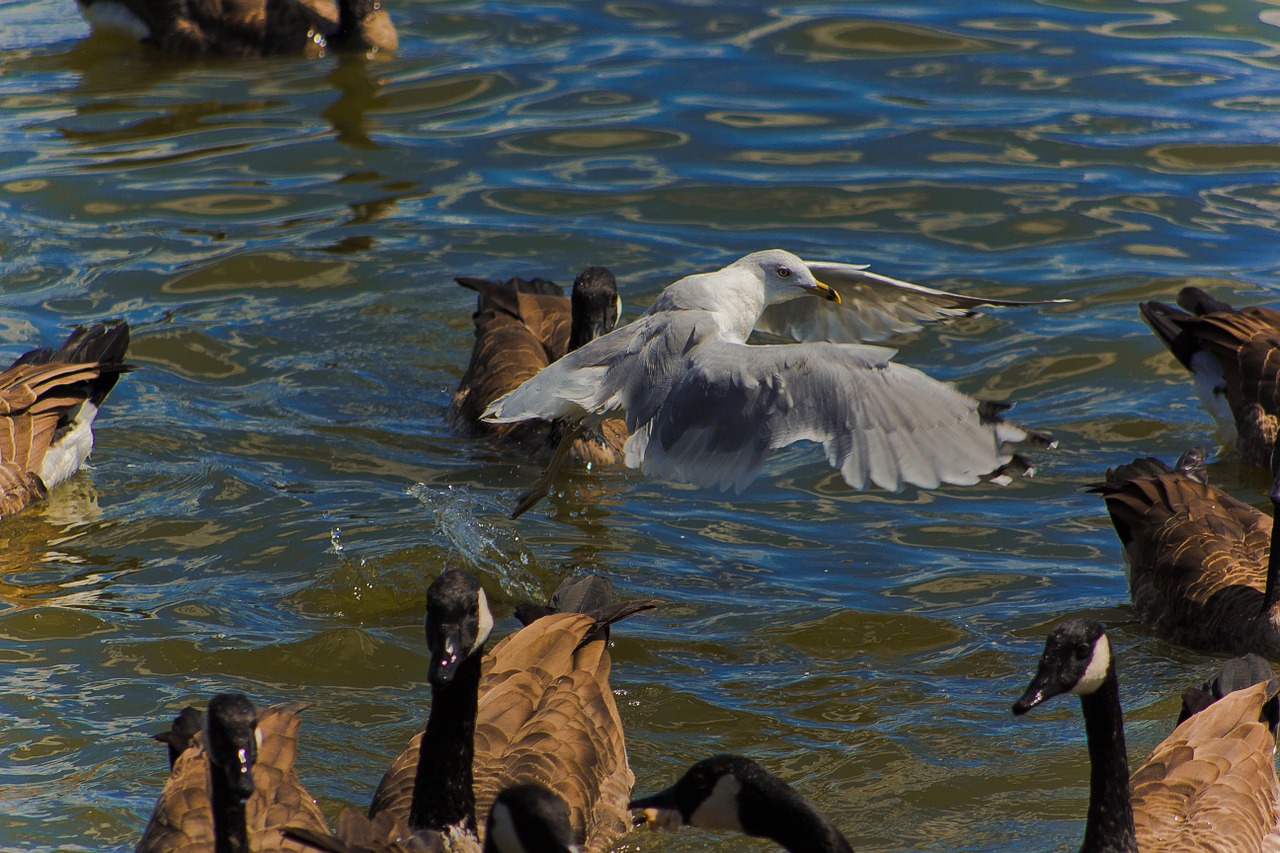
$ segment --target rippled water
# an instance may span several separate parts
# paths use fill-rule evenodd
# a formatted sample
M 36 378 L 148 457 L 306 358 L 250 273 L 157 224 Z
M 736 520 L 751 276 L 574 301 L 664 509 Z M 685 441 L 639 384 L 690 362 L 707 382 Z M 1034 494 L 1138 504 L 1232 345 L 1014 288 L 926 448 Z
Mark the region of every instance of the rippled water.
M 477 570 L 502 611 L 581 569 L 607 572 L 627 595 L 664 597 L 670 605 L 615 632 L 615 677 L 640 790 L 667 784 L 689 758 L 728 748 L 760 757 L 831 815 L 860 850 L 1069 850 L 1078 847 L 1088 792 L 1082 726 L 1070 702 L 1015 721 L 1008 708 L 1030 675 L 1048 627 L 1067 613 L 1101 617 L 1114 629 L 1135 757 L 1170 730 L 1180 688 L 1203 677 L 1213 660 L 1159 642 L 1133 622 L 1116 542 L 1098 498 L 1081 492 L 1107 465 L 1215 440 L 1180 371 L 1138 320 L 1134 304 L 1193 282 L 1248 301 L 1275 301 L 1279 227 L 1280 10 L 1261 2 L 803 2 L 783 4 L 577 0 L 554 3 L 386 1 L 401 30 L 401 54 L 389 61 L 176 62 L 87 37 L 72 1 L 0 3 L 0 256 L 4 356 L 56 339 L 70 323 L 122 315 L 135 325 L 134 372 L 118 386 L 101 421 L 94 465 L 39 508 L 0 524 L 0 765 L 0 847 L 104 851 L 133 845 L 166 772 L 161 748 L 145 738 L 183 705 L 233 687 L 261 702 L 309 699 L 300 773 L 329 813 L 367 800 L 384 767 L 426 712 L 421 600 L 427 581 L 448 565 Z M 993 313 L 898 340 L 900 358 L 979 395 L 1018 401 L 1016 417 L 1061 439 L 1033 481 L 932 492 L 851 494 L 814 451 L 789 451 L 741 497 L 674 486 L 616 470 L 569 475 L 564 494 L 515 522 L 505 512 L 536 469 L 453 434 L 443 414 L 469 354 L 471 295 L 452 284 L 454 274 L 547 276 L 567 281 L 587 263 L 613 267 L 631 317 L 674 278 L 774 245 L 814 258 L 873 261 L 879 270 L 927 284 L 1027 298 L 1072 297 L 1071 305 Z M 623 847 L 652 850 L 770 849 L 695 833 L 676 839 L 634 834 Z M 1264 483 L 1228 454 L 1211 468 L 1215 481 L 1260 503 Z

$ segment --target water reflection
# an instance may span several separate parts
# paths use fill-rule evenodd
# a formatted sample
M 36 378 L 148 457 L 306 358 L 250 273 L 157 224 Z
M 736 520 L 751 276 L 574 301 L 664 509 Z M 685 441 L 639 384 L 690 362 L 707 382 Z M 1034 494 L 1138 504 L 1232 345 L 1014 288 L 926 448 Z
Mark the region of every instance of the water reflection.
M 970 55 L 1009 48 L 1012 44 L 995 40 L 969 37 L 941 29 L 896 21 L 853 19 L 807 22 L 791 29 L 780 38 L 780 52 L 798 54 L 810 59 L 879 59 L 888 55 L 907 56 L 959 54 Z

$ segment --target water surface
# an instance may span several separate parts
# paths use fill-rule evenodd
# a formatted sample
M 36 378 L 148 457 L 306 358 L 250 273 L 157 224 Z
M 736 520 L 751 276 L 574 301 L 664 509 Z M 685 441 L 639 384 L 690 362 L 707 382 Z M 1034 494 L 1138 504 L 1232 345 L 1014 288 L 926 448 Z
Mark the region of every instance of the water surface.
M 654 2 L 386 2 L 401 29 L 401 53 L 391 60 L 177 62 L 90 37 L 71 0 L 0 2 L 0 341 L 8 358 L 96 317 L 124 316 L 135 326 L 134 363 L 102 418 L 93 466 L 35 509 L 0 524 L 0 762 L 5 770 L 0 846 L 15 850 L 119 850 L 135 843 L 166 773 L 161 749 L 146 738 L 185 704 L 234 688 L 261 702 L 309 700 L 299 772 L 329 813 L 366 801 L 387 763 L 426 713 L 422 591 L 447 566 L 479 572 L 509 631 L 511 605 L 585 569 L 608 573 L 626 595 L 663 597 L 670 605 L 615 631 L 614 677 L 640 791 L 668 784 L 689 759 L 725 749 L 756 755 L 831 815 L 861 851 L 1076 850 L 1082 833 L 1088 774 L 1081 721 L 1070 701 L 1015 721 L 1009 713 L 1051 625 L 1067 614 L 1105 619 L 1119 648 L 1132 754 L 1140 758 L 1170 730 L 1181 688 L 1204 677 L 1216 661 L 1160 642 L 1134 622 L 1114 535 L 1098 498 L 1081 491 L 1110 465 L 1218 441 L 1179 370 L 1138 320 L 1135 303 L 1195 283 L 1241 301 L 1271 302 L 1278 277 L 1280 15 L 1263 2 Z M 559 495 L 517 522 L 505 512 L 536 469 L 453 433 L 444 412 L 470 352 L 472 296 L 452 276 L 537 274 L 567 282 L 588 263 L 613 267 L 632 317 L 671 280 L 773 245 L 813 258 L 873 262 L 878 270 L 929 285 L 1022 298 L 1072 297 L 1071 305 L 991 313 L 896 340 L 900 359 L 979 395 L 1017 401 L 1016 418 L 1061 439 L 1035 478 L 1000 487 L 852 494 L 813 449 L 788 451 L 742 496 L 675 486 L 614 469 L 571 474 Z M 694 833 L 674 839 L 635 833 L 619 849 L 726 851 L 770 846 Z M 1214 481 L 1261 505 L 1265 482 L 1227 453 L 1210 468 Z

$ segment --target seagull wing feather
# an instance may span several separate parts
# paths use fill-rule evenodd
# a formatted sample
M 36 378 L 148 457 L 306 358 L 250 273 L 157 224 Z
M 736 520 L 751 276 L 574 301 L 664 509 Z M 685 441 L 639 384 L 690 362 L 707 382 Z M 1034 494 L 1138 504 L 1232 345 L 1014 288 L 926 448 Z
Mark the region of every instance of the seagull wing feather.
M 959 294 L 925 287 L 872 272 L 863 265 L 805 261 L 816 278 L 835 289 L 841 295 L 841 302 L 810 299 L 795 299 L 767 307 L 755 327 L 760 331 L 798 341 L 827 341 L 843 343 L 875 342 L 918 329 L 926 323 L 966 315 L 981 306 L 1009 307 L 1070 301 L 1061 299 L 1034 301 L 1009 300 Z
M 893 352 L 882 347 L 817 343 L 753 347 L 713 337 L 704 341 L 675 380 L 653 419 L 632 424 L 635 433 L 627 446 L 627 462 L 653 476 L 740 491 L 758 472 L 768 451 L 805 440 L 822 443 L 829 461 L 851 487 L 860 489 L 871 483 L 890 491 L 909 485 L 932 489 L 941 483 L 973 484 L 1013 458 L 1012 445 L 1029 437 L 1021 428 L 983 414 L 979 401 L 912 368 L 890 362 Z

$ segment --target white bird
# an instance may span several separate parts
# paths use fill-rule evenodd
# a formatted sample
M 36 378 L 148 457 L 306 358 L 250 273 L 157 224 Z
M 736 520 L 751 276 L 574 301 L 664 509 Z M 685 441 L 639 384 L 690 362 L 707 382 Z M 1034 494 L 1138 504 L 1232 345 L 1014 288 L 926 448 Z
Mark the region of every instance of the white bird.
M 624 446 L 625 463 L 653 477 L 741 491 L 757 476 L 767 451 L 805 440 L 821 443 L 829 462 L 855 490 L 871 484 L 896 492 L 908 484 L 931 489 L 942 483 L 970 484 L 1030 470 L 1012 447 L 1024 443 L 1053 446 L 1048 439 L 1002 420 L 1004 405 L 979 401 L 912 368 L 890 362 L 895 351 L 880 346 L 819 341 L 764 346 L 747 344 L 748 337 L 767 319 L 767 329 L 804 340 L 818 333 L 844 341 L 857 340 L 859 324 L 881 335 L 923 320 L 967 311 L 971 305 L 946 304 L 957 295 L 906 285 L 906 298 L 881 300 L 877 322 L 825 314 L 815 321 L 791 304 L 810 294 L 824 297 L 827 303 L 844 303 L 838 290 L 817 280 L 806 261 L 780 249 L 752 253 L 718 271 L 687 276 L 667 287 L 642 317 L 568 354 L 490 405 L 483 417 L 496 423 L 562 418 L 576 426 L 565 433 L 570 443 L 577 430 L 611 415 L 624 417 L 632 434 Z M 519 515 L 544 497 L 567 448 L 564 441 L 538 481 L 521 498 L 513 515 Z M 851 287 L 860 284 L 861 267 L 838 264 L 813 264 Z M 894 301 L 910 308 L 899 311 L 882 310 Z

